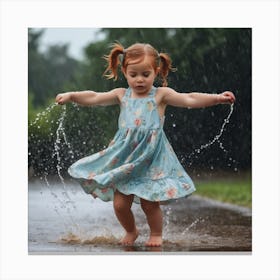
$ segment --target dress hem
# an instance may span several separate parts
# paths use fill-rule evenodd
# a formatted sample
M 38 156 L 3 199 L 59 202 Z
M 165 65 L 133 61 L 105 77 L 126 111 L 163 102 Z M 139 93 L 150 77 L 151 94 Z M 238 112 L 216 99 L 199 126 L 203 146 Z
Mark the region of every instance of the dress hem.
M 129 192 L 117 186 L 110 186 L 110 184 L 105 184 L 96 178 L 91 179 L 87 179 L 83 177 L 77 177 L 69 172 L 72 177 L 79 182 L 81 186 L 85 193 L 89 194 L 94 196 L 94 198 L 98 198 L 103 201 L 107 202 L 109 201 L 113 201 L 114 194 L 117 189 L 120 192 L 125 195 L 134 195 L 134 203 L 140 203 L 140 199 L 144 199 L 148 201 L 158 202 L 163 204 L 186 197 L 190 196 L 196 189 L 192 183 L 191 185 L 182 196 L 166 197 L 162 197 L 158 199 L 153 199 L 149 197 L 144 196 L 135 191 Z M 171 178 L 167 176 L 153 181 L 157 182 L 162 179 Z M 180 181 L 179 184 L 183 184 Z M 170 177 L 173 178 L 175 177 Z

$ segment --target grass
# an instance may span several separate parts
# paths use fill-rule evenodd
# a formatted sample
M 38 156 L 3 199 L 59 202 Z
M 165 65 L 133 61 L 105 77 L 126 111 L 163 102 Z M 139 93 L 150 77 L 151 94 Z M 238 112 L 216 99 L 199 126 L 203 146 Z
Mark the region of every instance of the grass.
M 251 208 L 252 206 L 252 182 L 250 176 L 246 176 L 245 178 L 216 178 L 218 179 L 212 178 L 209 180 L 205 180 L 196 182 L 196 190 L 195 194 L 205 197 L 211 198 L 219 201 L 231 203 Z

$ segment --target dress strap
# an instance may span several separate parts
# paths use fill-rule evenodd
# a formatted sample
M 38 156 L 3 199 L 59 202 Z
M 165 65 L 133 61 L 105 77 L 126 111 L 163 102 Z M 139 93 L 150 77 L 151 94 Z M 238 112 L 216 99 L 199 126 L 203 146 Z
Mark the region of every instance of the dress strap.
M 151 90 L 149 94 L 150 97 L 154 97 L 157 89 L 156 87 L 152 86 Z
M 125 93 L 126 94 L 124 94 L 122 99 L 127 98 L 129 98 L 131 94 L 131 90 L 129 86 L 127 89 L 126 87 Z

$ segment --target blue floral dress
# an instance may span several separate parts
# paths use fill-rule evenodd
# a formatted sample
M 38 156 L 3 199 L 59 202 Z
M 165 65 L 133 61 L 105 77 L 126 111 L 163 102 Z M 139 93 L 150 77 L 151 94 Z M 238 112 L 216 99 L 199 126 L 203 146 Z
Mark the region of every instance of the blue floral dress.
M 134 194 L 134 202 L 140 203 L 139 197 L 151 201 L 166 201 L 190 195 L 195 189 L 193 182 L 179 162 L 163 130 L 164 118 L 160 118 L 155 98 L 156 90 L 153 86 L 149 94 L 146 98 L 131 98 L 131 89 L 127 88 L 120 105 L 121 108 L 118 123 L 119 128 L 110 144 L 106 149 L 81 159 L 74 163 L 68 170 L 69 174 L 80 182 L 84 191 L 105 201 L 109 201 L 113 200 L 115 190 L 127 195 Z

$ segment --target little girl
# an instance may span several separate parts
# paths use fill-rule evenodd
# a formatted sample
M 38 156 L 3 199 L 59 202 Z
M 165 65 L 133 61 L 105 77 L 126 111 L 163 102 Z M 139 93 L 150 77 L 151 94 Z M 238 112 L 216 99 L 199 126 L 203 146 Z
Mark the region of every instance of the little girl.
M 118 123 L 119 128 L 113 139 L 107 148 L 99 152 L 81 159 L 74 163 L 68 170 L 69 174 L 80 182 L 85 192 L 106 201 L 113 200 L 115 214 L 126 233 L 120 242 L 123 245 L 132 245 L 139 235 L 131 208 L 133 202 L 140 203 L 145 214 L 150 228 L 150 235 L 145 246 L 162 246 L 162 212 L 160 206 L 161 202 L 188 196 L 195 191 L 194 184 L 180 163 L 166 137 L 163 128 L 165 112 L 167 105 L 189 108 L 197 108 L 236 102 L 232 92 L 226 91 L 220 94 L 190 93 L 179 93 L 167 86 L 167 77 L 170 70 L 172 70 L 170 57 L 165 53 L 159 53 L 151 45 L 137 43 L 125 49 L 119 44 L 114 44 L 110 54 L 104 58 L 109 62 L 105 73 L 107 77 L 117 79 L 117 72 L 119 64 L 128 84 L 128 88 L 117 88 L 107 92 L 99 93 L 92 91 L 69 92 L 58 94 L 55 101 L 61 105 L 71 101 L 83 105 L 100 105 L 105 106 L 119 104 L 120 112 Z M 155 88 L 153 84 L 158 75 L 162 80 L 162 87 Z

